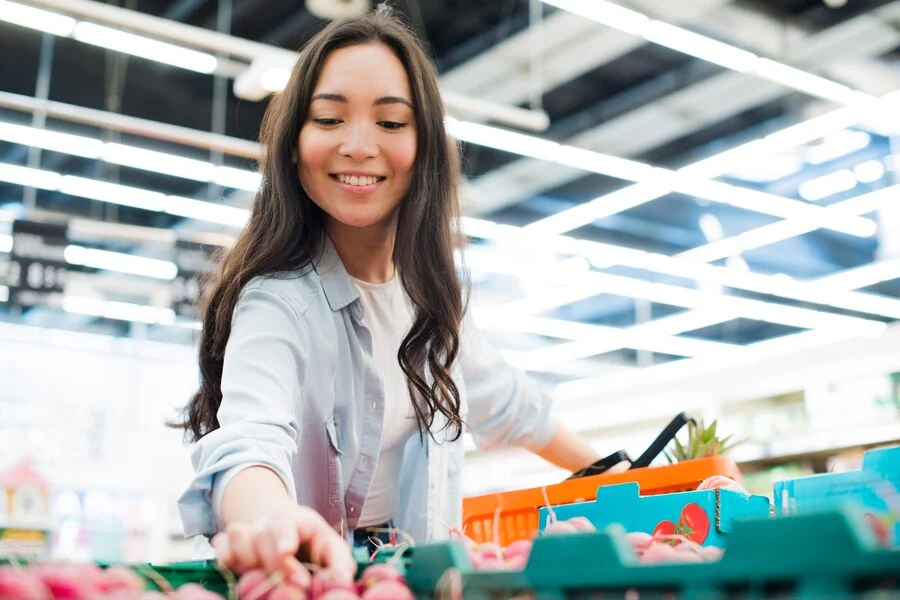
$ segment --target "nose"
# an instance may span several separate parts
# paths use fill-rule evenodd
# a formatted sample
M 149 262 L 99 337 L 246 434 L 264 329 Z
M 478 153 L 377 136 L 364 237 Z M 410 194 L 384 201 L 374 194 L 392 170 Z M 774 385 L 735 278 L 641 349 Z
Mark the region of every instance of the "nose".
M 361 161 L 378 155 L 378 147 L 375 137 L 375 132 L 365 124 L 358 124 L 345 128 L 346 135 L 339 148 L 339 152 L 343 155 L 357 161 Z

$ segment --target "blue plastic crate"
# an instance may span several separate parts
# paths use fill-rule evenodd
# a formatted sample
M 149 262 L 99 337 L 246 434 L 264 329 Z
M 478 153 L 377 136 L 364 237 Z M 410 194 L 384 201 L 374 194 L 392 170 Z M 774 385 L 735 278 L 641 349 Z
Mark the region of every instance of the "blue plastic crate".
M 659 529 L 666 533 L 680 533 L 705 546 L 725 547 L 728 534 L 732 531 L 734 519 L 748 517 L 764 517 L 770 515 L 770 503 L 767 497 L 744 494 L 733 490 L 711 490 L 684 492 L 649 496 L 640 496 L 638 483 L 619 484 L 598 488 L 596 500 L 552 507 L 557 519 L 562 520 L 577 516 L 587 517 L 598 530 L 613 524 L 620 524 L 628 532 L 641 532 L 652 533 Z M 540 531 L 547 526 L 550 511 L 545 507 L 540 509 Z
M 815 475 L 776 482 L 774 486 L 775 511 L 779 514 L 795 514 L 832 507 L 847 502 L 852 502 L 861 507 L 873 528 L 877 530 L 883 543 L 894 546 L 900 542 L 900 446 L 870 451 L 865 454 L 861 470 L 851 472 Z

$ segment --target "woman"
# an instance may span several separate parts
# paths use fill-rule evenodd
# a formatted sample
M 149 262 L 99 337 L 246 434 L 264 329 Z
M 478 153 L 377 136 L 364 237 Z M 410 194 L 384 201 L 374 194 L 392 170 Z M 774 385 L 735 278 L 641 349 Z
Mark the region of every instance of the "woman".
M 467 427 L 481 447 L 523 446 L 564 469 L 575 470 L 599 458 L 598 453 L 551 418 L 549 399 L 482 341 L 467 311 L 453 255 L 458 242 L 459 151 L 445 133 L 443 108 L 434 69 L 414 36 L 383 8 L 372 15 L 332 23 L 306 45 L 284 92 L 272 100 L 262 127 L 262 182 L 248 225 L 223 261 L 207 294 L 200 348 L 202 386 L 186 409 L 185 425 L 196 442 L 192 460 L 197 474 L 179 503 L 186 534 L 212 536 L 219 560 L 239 572 L 252 568 L 303 570 L 296 557 L 350 571 L 355 568 L 346 541 L 365 539 L 368 528 L 395 526 L 422 541 L 447 537 L 446 524 L 460 523 L 462 434 Z

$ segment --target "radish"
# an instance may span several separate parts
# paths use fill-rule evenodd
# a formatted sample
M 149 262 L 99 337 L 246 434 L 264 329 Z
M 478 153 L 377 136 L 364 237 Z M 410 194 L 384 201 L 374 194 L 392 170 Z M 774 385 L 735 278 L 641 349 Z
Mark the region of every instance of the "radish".
M 269 577 L 263 569 L 257 568 L 245 572 L 238 580 L 236 589 L 238 598 L 245 599 L 250 598 L 257 594 L 256 590 Z M 258 600 L 265 600 L 268 594 L 259 595 Z
M 393 581 L 405 585 L 405 580 L 403 576 L 392 563 L 377 563 L 369 566 L 364 570 L 357 583 L 358 590 L 361 594 L 370 588 L 384 581 Z
M 625 539 L 632 547 L 637 554 L 641 554 L 642 553 L 653 544 L 653 536 L 645 532 L 632 532 L 625 534 Z
M 309 597 L 305 589 L 290 584 L 282 584 L 266 594 L 266 600 L 308 600 Z
M 706 478 L 697 488 L 698 491 L 718 489 L 728 489 L 740 492 L 749 495 L 749 493 L 743 486 L 733 479 L 722 475 L 714 475 Z
M 567 521 L 555 521 L 548 524 L 543 531 L 544 534 L 560 534 L 577 533 L 577 530 L 575 526 Z
M 407 586 L 395 580 L 384 580 L 369 588 L 361 597 L 362 600 L 415 600 L 414 596 Z
M 166 600 L 167 596 L 162 592 L 155 590 L 147 590 L 143 592 L 138 596 L 138 600 Z
M 506 559 L 506 567 L 511 570 L 515 570 L 517 571 L 525 569 L 527 565 L 529 556 L 525 554 L 522 554 Z
M 354 591 L 346 589 L 332 589 L 319 596 L 314 594 L 311 596 L 312 600 L 359 600 L 358 594 Z
M 698 551 L 703 558 L 708 561 L 717 561 L 721 559 L 724 554 L 724 550 L 720 548 L 713 546 L 708 546 L 706 547 L 701 547 Z
M 654 543 L 644 551 L 641 558 L 642 562 L 649 564 L 671 562 L 675 561 L 676 553 L 675 549 L 668 545 L 663 543 Z
M 482 559 L 501 559 L 504 554 L 503 548 L 499 544 L 492 542 L 487 542 L 482 544 L 477 548 L 477 552 Z
M 35 573 L 50 591 L 54 599 L 61 600 L 89 600 L 102 594 L 91 582 L 78 577 L 75 569 L 62 567 L 57 565 L 46 565 L 36 569 Z
M 5 598 L 25 600 L 48 600 L 52 597 L 50 591 L 40 579 L 32 572 L 28 572 L 24 570 L 0 569 L 0 598 Z
M 590 520 L 585 517 L 581 516 L 577 516 L 568 519 L 564 522 L 566 522 L 574 527 L 576 531 L 585 532 L 595 532 L 596 528 Z
M 504 550 L 504 557 L 509 560 L 523 556 L 527 559 L 533 547 L 533 540 L 523 539 L 521 540 L 517 540 L 508 545 Z
M 114 565 L 106 569 L 103 574 L 98 583 L 98 587 L 105 593 L 119 593 L 117 592 L 137 594 L 145 589 L 144 581 L 130 568 L 118 565 Z
M 356 587 L 352 577 L 341 571 L 327 568 L 317 571 L 313 576 L 310 590 L 313 598 L 318 598 L 333 590 L 338 590 L 352 592 L 356 598 Z

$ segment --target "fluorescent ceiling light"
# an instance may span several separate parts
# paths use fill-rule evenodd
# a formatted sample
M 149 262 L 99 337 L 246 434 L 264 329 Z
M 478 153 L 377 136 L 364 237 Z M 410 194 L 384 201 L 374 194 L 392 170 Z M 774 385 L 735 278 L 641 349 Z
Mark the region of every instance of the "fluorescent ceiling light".
M 77 245 L 68 245 L 64 251 L 64 258 L 70 264 L 111 271 L 131 274 L 170 281 L 177 277 L 177 266 L 173 262 L 96 249 L 85 248 Z
M 258 189 L 261 179 L 260 175 L 254 171 L 223 166 L 217 166 L 209 162 L 189 158 L 176 154 L 154 151 L 134 146 L 110 142 L 106 143 L 94 138 L 64 133 L 40 128 L 0 122 L 0 139 L 9 142 L 89 158 L 138 169 L 203 182 L 215 181 L 218 185 L 252 192 Z
M 58 189 L 61 181 L 61 177 L 58 173 L 14 165 L 4 163 L 0 163 L 0 181 L 3 181 L 19 185 L 52 191 Z
M 9 288 L 6 286 L 0 286 L 0 302 L 8 302 L 9 298 Z
M 806 153 L 806 161 L 811 164 L 817 165 L 837 159 L 868 147 L 871 142 L 871 136 L 863 131 L 844 129 L 826 137 L 818 144 L 808 149 Z
M 843 103 L 849 103 L 857 99 L 857 92 L 847 86 L 790 66 L 762 57 L 755 66 L 754 74 L 789 87 L 826 100 Z
M 823 277 L 811 282 L 816 288 L 832 290 L 849 290 L 867 287 L 886 281 L 892 280 L 900 277 L 900 258 L 896 258 L 872 263 L 859 267 L 842 271 L 835 274 Z
M 64 193 L 105 202 L 152 211 L 160 212 L 163 208 L 164 194 L 157 192 L 91 179 L 67 175 L 62 177 L 59 190 Z
M 260 174 L 252 171 L 223 166 L 217 166 L 213 181 L 222 186 L 254 192 L 258 190 L 262 182 L 262 178 Z
M 78 41 L 166 64 L 205 74 L 212 74 L 218 66 L 218 60 L 215 56 L 183 47 L 88 22 L 78 22 L 72 35 Z
M 76 20 L 64 15 L 5 0 L 0 0 L 0 20 L 59 36 L 66 37 L 72 33 L 76 24 Z
M 13 239 L 11 235 L 7 234 L 0 234 L 0 253 L 10 253 L 12 249 Z
M 876 159 L 861 163 L 854 167 L 853 172 L 859 182 L 865 184 L 873 183 L 881 179 L 885 173 L 885 167 L 882 161 Z
M 818 201 L 837 194 L 851 190 L 857 185 L 857 179 L 855 175 L 852 171 L 846 169 L 842 169 L 804 182 L 799 186 L 798 192 L 801 197 L 809 201 Z
M 34 147 L 61 153 L 93 159 L 99 158 L 103 154 L 104 143 L 100 140 L 33 127 L 14 124 L 10 123 L 0 122 L 0 140 L 26 146 Z
M 542 0 L 547 4 L 587 18 L 612 28 L 628 33 L 641 35 L 650 23 L 650 18 L 641 13 L 604 0 Z
M 174 324 L 176 320 L 174 310 L 114 301 L 107 301 L 94 298 L 78 297 L 65 295 L 62 300 L 62 308 L 67 312 L 111 319 L 152 324 Z
M 737 235 L 688 250 L 678 255 L 679 258 L 705 262 L 711 262 L 739 253 L 754 249 L 802 235 L 820 228 L 819 216 L 826 214 L 819 212 L 815 218 L 804 217 L 788 219 L 750 230 Z M 831 218 L 857 216 L 875 211 L 882 207 L 894 205 L 900 192 L 900 184 L 898 184 L 820 208 L 830 214 Z
M 119 205 L 160 212 L 236 227 L 243 227 L 249 215 L 248 211 L 235 207 L 174 196 L 166 196 L 157 192 L 95 180 L 72 176 L 62 176 L 57 173 L 0 163 L 0 181 L 50 190 L 57 190 L 70 195 L 87 198 Z
M 756 54 L 716 40 L 658 20 L 653 20 L 644 30 L 644 36 L 646 40 L 721 66 L 731 70 L 747 73 L 755 69 L 760 59 Z
M 139 169 L 145 169 L 151 165 L 154 172 L 202 182 L 208 182 L 212 180 L 216 171 L 216 166 L 207 161 L 191 159 L 167 153 L 148 150 L 116 143 L 105 143 L 102 158 L 106 162 Z
M 168 196 L 165 201 L 165 212 L 171 214 L 192 219 L 214 222 L 239 228 L 245 227 L 249 217 L 249 211 L 245 209 L 191 199 L 173 196 Z
M 278 67 L 273 67 L 264 71 L 260 76 L 260 84 L 266 91 L 274 93 L 282 91 L 286 86 L 290 78 L 291 73 L 289 69 Z
M 798 156 L 774 156 L 743 165 L 733 170 L 728 174 L 733 178 L 754 183 L 771 183 L 785 178 L 799 172 L 804 164 Z

